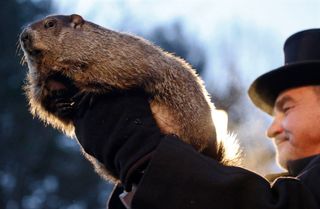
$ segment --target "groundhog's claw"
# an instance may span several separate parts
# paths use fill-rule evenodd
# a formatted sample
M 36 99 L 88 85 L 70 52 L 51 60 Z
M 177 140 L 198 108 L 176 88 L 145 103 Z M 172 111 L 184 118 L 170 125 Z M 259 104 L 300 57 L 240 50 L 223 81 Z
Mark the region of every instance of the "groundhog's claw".
M 59 117 L 64 118 L 71 118 L 75 111 L 75 102 L 74 102 L 70 100 L 61 99 L 57 99 L 54 103 L 55 103 L 55 112 L 54 114 Z

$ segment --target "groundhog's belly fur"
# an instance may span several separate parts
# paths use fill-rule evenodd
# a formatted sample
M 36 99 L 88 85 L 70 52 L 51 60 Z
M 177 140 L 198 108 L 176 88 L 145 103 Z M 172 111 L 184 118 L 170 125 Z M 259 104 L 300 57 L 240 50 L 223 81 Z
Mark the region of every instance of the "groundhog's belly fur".
M 72 83 L 72 88 L 85 92 L 93 92 L 106 93 L 112 89 L 124 89 L 141 88 L 153 97 L 150 105 L 156 121 L 162 132 L 177 135 L 182 140 L 194 146 L 199 152 L 209 149 L 214 157 L 221 161 L 222 157 L 219 153 L 220 149 L 216 140 L 215 129 L 211 114 L 213 106 L 205 89 L 202 81 L 191 67 L 185 61 L 170 54 L 153 45 L 144 39 L 134 36 L 109 30 L 84 20 L 79 14 L 69 16 L 50 16 L 26 27 L 20 37 L 22 48 L 24 52 L 24 59 L 27 63 L 29 69 L 25 89 L 30 105 L 31 112 L 47 123 L 61 130 L 69 135 L 73 135 L 74 128 L 71 120 L 57 116 L 44 105 L 45 98 L 53 91 L 69 87 L 64 82 L 59 83 L 59 79 L 64 77 Z

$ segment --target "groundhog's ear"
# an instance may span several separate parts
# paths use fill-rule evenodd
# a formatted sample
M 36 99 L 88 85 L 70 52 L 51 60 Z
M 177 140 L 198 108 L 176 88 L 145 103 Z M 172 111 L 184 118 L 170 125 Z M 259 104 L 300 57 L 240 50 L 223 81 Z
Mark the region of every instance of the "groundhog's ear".
M 79 28 L 80 27 L 84 24 L 84 20 L 81 16 L 76 14 L 72 14 L 71 17 L 71 27 L 75 28 Z

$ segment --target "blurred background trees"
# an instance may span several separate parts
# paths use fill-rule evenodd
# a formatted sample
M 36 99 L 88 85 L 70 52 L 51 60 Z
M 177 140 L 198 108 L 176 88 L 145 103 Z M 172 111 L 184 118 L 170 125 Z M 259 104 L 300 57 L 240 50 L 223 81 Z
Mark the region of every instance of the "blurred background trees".
M 23 83 L 26 72 L 26 66 L 20 66 L 21 53 L 17 49 L 18 35 L 25 24 L 48 14 L 55 12 L 49 0 L 1 0 L 0 15 L 2 21 L 0 39 L 1 46 L 0 57 L 1 61 L 0 70 L 0 107 L 0 209 L 38 209 L 43 208 L 80 209 L 105 208 L 107 197 L 113 187 L 95 174 L 91 166 L 80 153 L 77 143 L 49 127 L 45 127 L 38 119 L 34 119 L 28 111 L 28 105 L 22 90 Z M 230 44 L 226 43 L 227 37 L 221 37 L 220 55 L 225 57 L 223 63 L 228 78 L 224 85 L 223 91 L 216 91 L 221 84 L 217 82 L 212 82 L 207 90 L 212 93 L 212 99 L 217 107 L 229 112 L 229 127 L 236 132 L 239 125 L 245 124 L 248 119 L 244 100 L 245 94 L 244 87 L 239 79 L 239 63 Z M 137 29 L 137 33 L 172 53 L 187 60 L 197 70 L 199 74 L 205 77 L 209 61 L 216 58 L 208 57 L 208 52 L 201 42 L 186 32 L 182 23 L 177 20 L 165 25 L 159 25 L 148 31 Z M 264 151 L 258 156 L 251 152 L 247 152 L 245 164 L 256 165 L 250 161 L 260 162 L 264 160 L 267 164 L 272 158 L 273 152 Z M 245 150 L 254 150 L 261 145 L 253 143 L 247 143 L 241 142 Z

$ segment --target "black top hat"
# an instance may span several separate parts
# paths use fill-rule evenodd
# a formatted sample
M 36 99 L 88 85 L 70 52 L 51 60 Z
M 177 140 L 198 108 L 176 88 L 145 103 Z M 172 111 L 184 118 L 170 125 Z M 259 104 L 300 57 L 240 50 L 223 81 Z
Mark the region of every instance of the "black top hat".
M 287 39 L 284 45 L 285 65 L 260 76 L 252 83 L 248 90 L 249 96 L 254 104 L 265 112 L 271 115 L 275 101 L 278 95 L 285 90 L 296 87 L 311 85 L 320 85 L 320 29 L 309 29 L 294 34 Z

